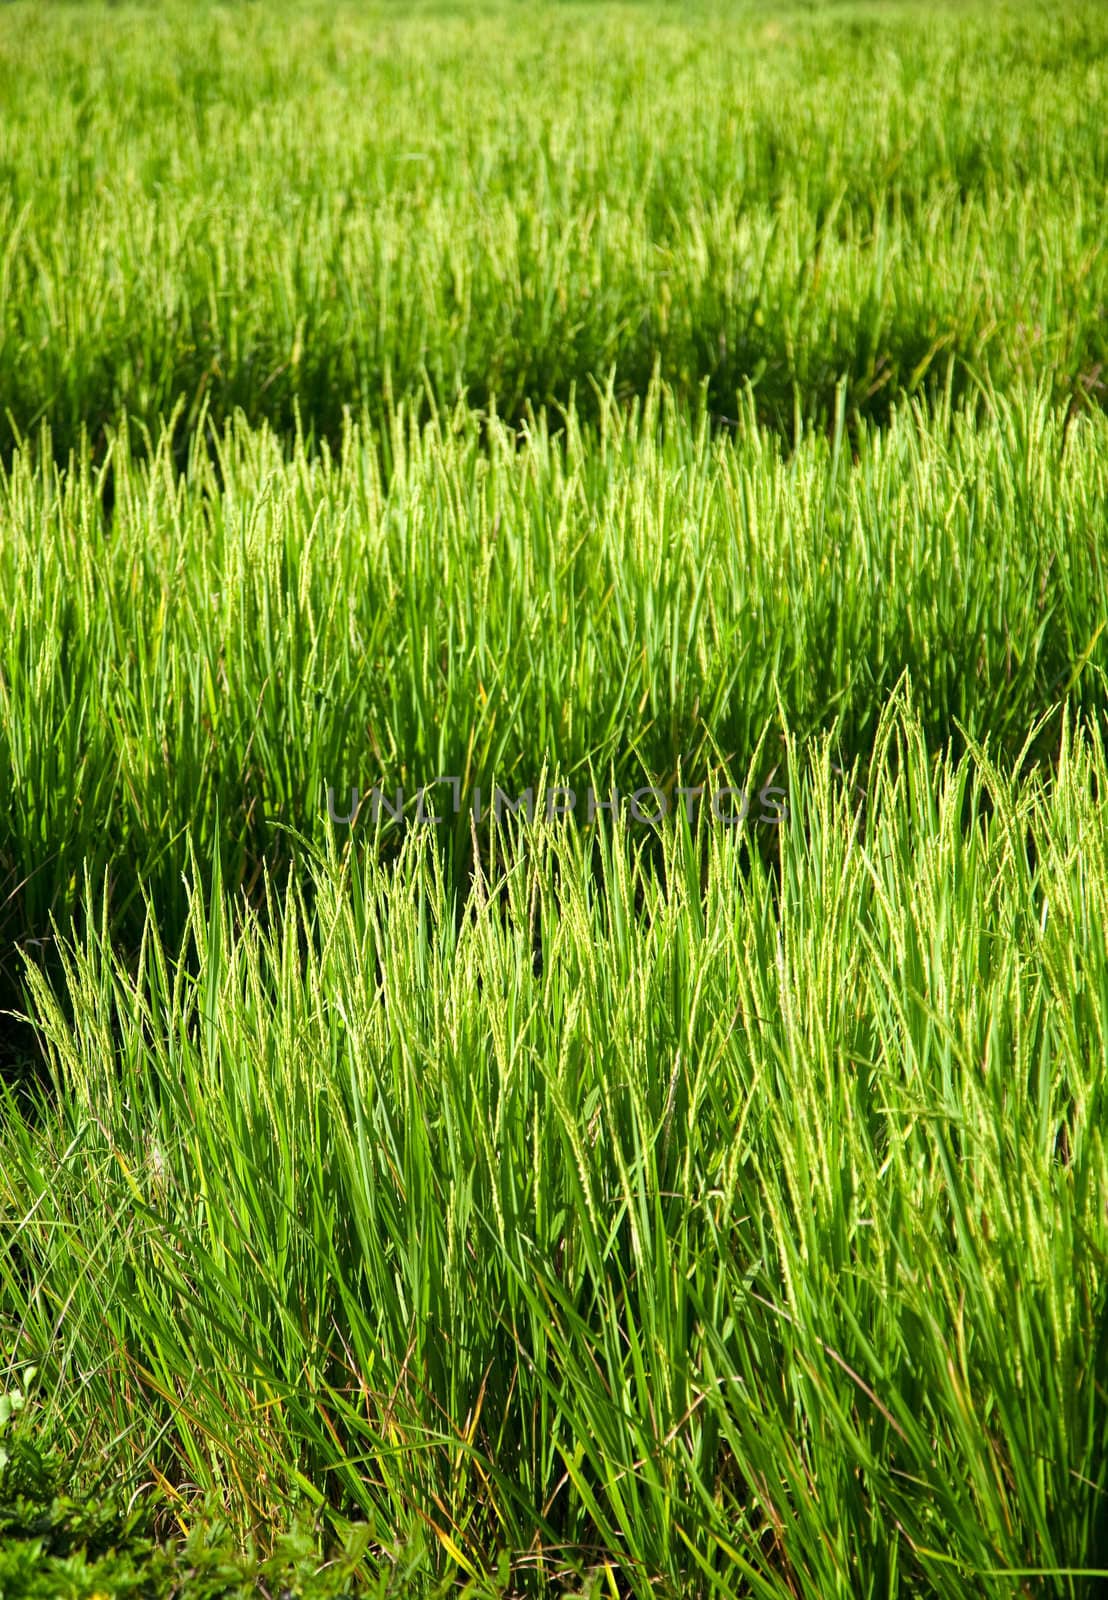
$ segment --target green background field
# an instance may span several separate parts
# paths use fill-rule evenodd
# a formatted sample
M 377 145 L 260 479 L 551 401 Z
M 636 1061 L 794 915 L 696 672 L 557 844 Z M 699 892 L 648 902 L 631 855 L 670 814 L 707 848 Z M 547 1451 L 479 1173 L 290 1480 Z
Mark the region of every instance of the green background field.
M 942 386 L 952 357 L 955 390 L 1045 379 L 1058 397 L 1103 395 L 1106 299 L 1104 102 L 1108 24 L 1100 5 L 525 6 L 50 6 L 6 6 L 0 54 L 2 217 L 0 386 L 11 427 L 25 433 L 46 416 L 60 449 L 117 421 L 121 408 L 152 426 L 181 399 L 194 426 L 201 406 L 291 426 L 296 406 L 317 434 L 339 435 L 345 407 L 380 413 L 384 394 L 468 398 L 516 421 L 527 406 L 589 398 L 614 370 L 617 394 L 642 393 L 655 368 L 690 403 L 705 385 L 713 412 L 733 417 L 737 391 L 751 381 L 761 414 L 777 428 L 830 415 L 840 378 L 851 410 L 882 419 L 898 393 Z

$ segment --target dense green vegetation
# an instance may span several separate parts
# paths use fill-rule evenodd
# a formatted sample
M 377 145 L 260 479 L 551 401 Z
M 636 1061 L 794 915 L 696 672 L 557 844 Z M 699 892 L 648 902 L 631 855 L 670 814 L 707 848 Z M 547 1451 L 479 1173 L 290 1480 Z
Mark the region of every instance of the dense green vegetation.
M 72 7 L 6 6 L 0 40 L 1 417 L 24 434 L 47 415 L 62 447 L 99 434 L 124 408 L 152 426 L 182 398 L 187 424 L 206 400 L 219 418 L 236 406 L 290 427 L 296 404 L 318 432 L 339 433 L 344 409 L 424 390 L 450 403 L 459 388 L 515 420 L 525 406 L 585 397 L 615 369 L 618 393 L 642 392 L 656 364 L 687 401 L 706 383 L 713 412 L 733 417 L 736 391 L 752 380 L 762 415 L 779 425 L 829 413 L 841 377 L 852 409 L 881 418 L 898 392 L 942 385 L 950 358 L 959 394 L 987 372 L 997 384 L 1046 377 L 1059 398 L 1102 398 L 1108 347 L 1106 234 L 1108 19 L 1101 5 L 602 5 L 323 6 L 310 0 L 278 10 L 250 5 Z
M 515 795 L 544 778 L 628 794 L 641 784 L 744 782 L 751 761 L 760 785 L 782 764 L 785 727 L 802 740 L 835 723 L 840 764 L 867 752 L 887 697 L 906 673 L 931 748 L 965 732 L 1015 756 L 1041 716 L 1036 749 L 1056 747 L 1061 704 L 1093 717 L 1107 705 L 1108 422 L 1100 412 L 1070 422 L 1033 397 L 996 403 L 982 424 L 912 412 L 859 437 L 854 461 L 841 437 L 808 436 L 788 456 L 751 422 L 723 438 L 652 402 L 638 422 L 611 414 L 599 439 L 570 414 L 557 439 L 543 423 L 521 438 L 466 411 L 420 433 L 398 426 L 382 445 L 351 431 L 340 462 L 238 427 L 209 449 L 196 442 L 186 476 L 175 475 L 168 443 L 137 461 L 116 441 L 103 467 L 49 468 L 23 452 L 0 482 L 0 764 L 12 777 L 0 811 L 0 856 L 9 882 L 8 925 L 43 938 L 90 880 L 114 879 L 116 912 L 137 939 L 145 885 L 171 937 L 184 925 L 186 840 L 207 864 L 218 847 L 226 883 L 251 886 L 290 854 L 287 829 L 323 843 L 328 787 L 338 816 L 348 815 L 350 788 L 413 792 L 442 774 Z M 427 803 L 449 821 L 437 830 L 465 871 L 471 802 L 454 818 L 446 790 Z M 113 507 L 106 511 L 99 479 L 112 472 Z
M 103 930 L 63 948 L 60 986 L 33 978 L 33 1011 L 50 1054 L 52 1091 L 29 1126 L 9 1106 L 1 1159 L 16 1228 L 3 1272 L 6 1303 L 20 1306 L 20 1343 L 74 1392 L 58 1409 L 184 1484 L 218 1490 L 248 1526 L 298 1496 L 365 1523 L 377 1548 L 413 1532 L 471 1575 L 507 1546 L 531 1581 L 595 1562 L 640 1594 L 656 1585 L 774 1594 L 1012 1594 L 1010 1570 L 1105 1566 L 1105 1050 L 1108 1021 L 1108 835 L 1096 793 L 1108 782 L 1103 743 L 1065 737 L 1057 778 L 1012 782 L 979 751 L 934 766 L 914 721 L 893 705 L 879 734 L 864 803 L 823 759 L 795 777 L 778 857 L 767 865 L 724 828 L 670 829 L 658 870 L 624 831 L 542 822 L 506 831 L 463 905 L 453 906 L 427 831 L 413 831 L 396 866 L 359 854 L 316 864 L 310 907 L 298 887 L 247 916 L 220 887 L 194 892 L 183 947 L 165 944 L 152 911 L 137 962 L 114 953 Z
M 1103 408 L 1108 347 L 1108 14 L 1101 5 L 663 4 L 79 5 L 16 3 L 0 11 L 0 1406 L 0 1600 L 336 1600 L 348 1594 L 800 1600 L 1092 1597 L 1108 1582 L 1108 421 Z
M 251 1600 L 280 1593 L 302 1600 L 350 1600 L 349 1581 L 360 1552 L 357 1540 L 341 1557 L 321 1564 L 318 1540 L 302 1530 L 277 1538 L 275 1549 L 263 1556 L 241 1549 L 231 1530 L 218 1520 L 198 1521 L 186 1539 L 158 1540 L 151 1534 L 149 1506 L 125 1509 L 98 1493 L 76 1501 L 62 1491 L 62 1467 L 24 1439 L 13 1454 L 0 1447 L 0 1592 L 8 1600 L 163 1600 L 167 1596 L 187 1595 L 190 1600 Z M 7 1431 L 21 1390 L 0 1395 L 0 1442 Z M 383 1600 L 389 1591 L 383 1584 L 376 1590 Z

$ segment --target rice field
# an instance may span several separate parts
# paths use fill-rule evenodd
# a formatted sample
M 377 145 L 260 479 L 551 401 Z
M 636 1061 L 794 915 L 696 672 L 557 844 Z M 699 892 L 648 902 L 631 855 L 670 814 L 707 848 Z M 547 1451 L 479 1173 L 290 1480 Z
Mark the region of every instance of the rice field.
M 144 5 L 14 1 L 0 12 L 0 1600 L 194 1600 L 371 1595 L 801 1600 L 1095 1597 L 1108 1585 L 1108 137 L 1108 11 L 1091 3 L 610 4 L 602 0 Z

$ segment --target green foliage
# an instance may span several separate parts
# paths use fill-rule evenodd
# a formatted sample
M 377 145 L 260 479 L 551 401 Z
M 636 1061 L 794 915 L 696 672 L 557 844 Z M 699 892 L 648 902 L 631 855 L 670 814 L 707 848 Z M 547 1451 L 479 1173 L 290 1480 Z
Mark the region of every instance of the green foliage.
M 844 4 L 481 4 L 15 4 L 0 9 L 0 989 L 13 1008 L 0 1039 L 0 1600 L 180 1600 L 608 1596 L 613 1600 L 1092 1600 L 1108 1581 L 1108 566 L 1106 11 L 1103 6 Z M 665 792 L 669 815 L 487 816 L 489 796 L 547 786 Z M 776 820 L 687 815 L 678 795 L 696 785 L 779 788 Z M 327 821 L 352 789 L 406 792 L 404 816 Z M 417 789 L 454 775 L 465 804 L 433 826 L 414 825 Z
M 321 1514 L 361 1520 L 379 1557 L 398 1540 L 437 1540 L 446 1572 L 483 1576 L 504 1547 L 526 1592 L 599 1562 L 628 1593 L 1009 1596 L 1016 1573 L 1039 1573 L 1039 1593 L 1083 1596 L 1108 1563 L 1102 1508 L 1108 1481 L 1104 1046 L 1108 1022 L 1106 764 L 1101 738 L 1064 733 L 1055 776 L 1006 776 L 983 748 L 933 762 L 917 719 L 893 705 L 879 727 L 864 803 L 823 753 L 791 765 L 789 814 L 775 859 L 742 848 L 743 830 L 669 824 L 653 852 L 632 828 L 537 822 L 500 833 L 465 902 L 453 908 L 427 831 L 414 831 L 392 867 L 368 851 L 315 862 L 310 905 L 299 882 L 256 914 L 222 888 L 192 893 L 183 948 L 166 948 L 152 907 L 136 966 L 95 933 L 62 948 L 60 993 L 32 971 L 33 1016 L 50 1058 L 50 1083 L 27 1120 L 8 1105 L 0 1198 L 17 1223 L 0 1266 L 22 1358 L 41 1365 L 58 1429 L 90 1416 L 123 1453 L 226 1500 L 249 1525 L 304 1496 Z
M 460 391 L 512 418 L 576 392 L 581 405 L 614 368 L 620 395 L 643 393 L 655 366 L 688 404 L 706 384 L 713 414 L 728 418 L 749 379 L 764 420 L 791 432 L 795 413 L 828 420 L 842 379 L 850 412 L 881 418 L 898 395 L 943 389 L 949 361 L 959 395 L 985 375 L 1000 387 L 1044 378 L 1058 398 L 1102 399 L 1105 361 L 1108 12 L 1094 0 L 1048 9 L 1029 4 L 685 5 L 212 5 L 52 6 L 47 28 L 35 3 L 8 4 L 0 15 L 0 240 L 0 386 L 9 439 L 46 417 L 62 452 L 128 413 L 152 427 L 181 400 L 183 435 L 208 404 L 220 420 L 237 408 L 290 432 L 296 415 L 336 439 L 348 404 L 380 417 L 386 395 L 452 403 Z
M 283 1600 L 353 1600 L 354 1593 L 365 1594 L 364 1586 L 353 1587 L 352 1569 L 358 1562 L 356 1542 L 341 1558 L 322 1564 L 317 1539 L 305 1531 L 281 1536 L 264 1559 L 243 1554 L 238 1541 L 218 1519 L 194 1518 L 193 1530 L 185 1540 L 160 1542 L 151 1536 L 149 1504 L 142 1502 L 125 1512 L 115 1501 L 63 1492 L 64 1466 L 23 1436 L 0 1468 L 0 1600 L 167 1600 L 180 1595 L 192 1600 L 260 1600 L 280 1594 Z
M 291 830 L 323 843 L 328 786 L 344 815 L 351 786 L 408 794 L 444 774 L 517 793 L 549 773 L 585 788 L 590 772 L 624 790 L 745 771 L 760 747 L 760 782 L 784 759 L 783 727 L 802 740 L 835 726 L 843 764 L 869 750 L 884 704 L 907 672 L 930 746 L 987 736 L 1011 758 L 1047 712 L 1039 753 L 1058 738 L 1062 703 L 1086 718 L 1108 710 L 1108 573 L 1100 531 L 1108 524 L 1108 423 L 1102 413 L 1068 421 L 1039 392 L 994 399 L 987 421 L 907 407 L 885 429 L 862 428 L 851 456 L 842 434 L 807 433 L 787 457 L 746 405 L 734 436 L 716 437 L 657 388 L 636 415 L 607 406 L 595 430 L 569 411 L 559 429 L 540 418 L 523 435 L 463 408 L 421 429 L 401 416 L 385 438 L 351 426 L 338 459 L 236 425 L 207 446 L 195 441 L 183 476 L 173 466 L 168 431 L 137 456 L 117 436 L 105 467 L 56 468 L 24 451 L 0 484 L 0 764 L 12 779 L 0 796 L 0 870 L 8 927 L 39 939 L 78 905 L 84 880 L 113 879 L 113 915 L 122 937 L 139 937 L 142 883 L 156 897 L 162 929 L 175 938 L 187 913 L 180 875 L 186 836 L 207 864 L 218 844 L 225 882 L 250 887 L 288 861 Z M 463 814 L 438 830 L 459 886 L 467 872 L 468 824 Z M 112 512 L 104 507 L 103 472 L 111 471 Z

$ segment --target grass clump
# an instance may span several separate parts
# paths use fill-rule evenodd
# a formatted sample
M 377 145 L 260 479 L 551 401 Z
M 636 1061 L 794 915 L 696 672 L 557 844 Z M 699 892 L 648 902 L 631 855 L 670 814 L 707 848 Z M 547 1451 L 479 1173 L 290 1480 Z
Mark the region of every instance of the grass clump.
M 1087 1595 L 1105 1560 L 1105 1219 L 1103 914 L 1108 872 L 1097 795 L 1108 776 L 1100 737 L 1065 734 L 1057 779 L 1013 784 L 982 749 L 933 762 L 916 719 L 895 709 L 882 721 L 864 808 L 823 757 L 795 771 L 777 861 L 741 850 L 735 831 L 673 825 L 653 866 L 630 830 L 539 824 L 502 837 L 464 904 L 451 900 L 426 833 L 414 834 L 391 870 L 370 855 L 318 863 L 311 908 L 296 887 L 261 919 L 219 886 L 194 896 L 183 949 L 166 948 L 152 917 L 134 968 L 100 936 L 66 947 L 61 995 L 31 973 L 34 1014 L 51 1059 L 51 1090 L 5 1120 L 3 1205 L 18 1220 L 0 1269 L 22 1357 L 52 1374 L 59 1429 L 86 1418 L 172 1482 L 216 1492 L 254 1520 L 305 1494 L 321 1513 L 363 1521 L 379 1552 L 406 1536 L 436 1540 L 447 1571 L 477 1580 L 506 1549 L 524 1591 L 610 1567 L 617 1588 L 652 1593 L 1009 1595 L 1023 1573 L 1045 1594 Z
M 561 425 L 542 417 L 521 433 L 465 407 L 422 428 L 401 413 L 385 436 L 351 425 L 340 454 L 282 451 L 271 433 L 238 424 L 194 449 L 183 473 L 173 464 L 170 429 L 142 451 L 116 436 L 106 466 L 53 467 L 48 453 L 22 452 L 0 481 L 0 760 L 12 779 L 0 802 L 0 865 L 9 929 L 40 940 L 77 906 L 84 875 L 111 875 L 120 935 L 138 939 L 144 883 L 174 938 L 188 914 L 180 874 L 186 836 L 206 864 L 218 844 L 225 879 L 250 887 L 289 860 L 290 829 L 322 845 L 329 809 L 348 816 L 350 788 L 408 797 L 443 774 L 458 779 L 460 806 L 437 830 L 463 883 L 474 791 L 518 793 L 556 772 L 583 792 L 593 776 L 623 792 L 654 784 L 742 782 L 757 751 L 761 786 L 784 761 L 783 727 L 803 741 L 835 726 L 841 765 L 867 753 L 887 699 L 907 672 L 929 745 L 985 737 L 1011 761 L 1040 718 L 1039 758 L 1057 741 L 1062 709 L 1091 720 L 1106 711 L 1106 566 L 1097 530 L 1108 522 L 1107 424 L 1100 413 L 1068 422 L 1042 392 L 999 399 L 978 426 L 944 406 L 906 408 L 884 429 L 807 433 L 787 455 L 747 405 L 741 430 L 721 438 L 659 387 L 630 418 L 610 402 L 594 428 L 570 409 Z

